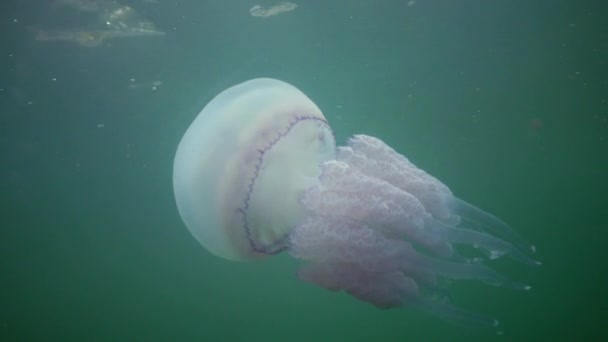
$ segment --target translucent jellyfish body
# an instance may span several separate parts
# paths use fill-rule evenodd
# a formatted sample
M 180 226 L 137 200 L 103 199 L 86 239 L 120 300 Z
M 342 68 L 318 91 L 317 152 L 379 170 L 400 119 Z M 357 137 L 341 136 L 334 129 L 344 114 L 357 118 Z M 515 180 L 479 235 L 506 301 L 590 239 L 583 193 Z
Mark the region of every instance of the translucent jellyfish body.
M 432 313 L 452 322 L 495 325 L 495 321 L 460 309 L 450 304 L 442 294 L 448 281 L 462 279 L 474 279 L 493 285 L 529 290 L 527 285 L 511 280 L 485 265 L 487 260 L 507 256 L 528 265 L 540 264 L 529 257 L 535 250 L 499 219 L 455 197 L 446 185 L 422 170 L 377 138 L 365 135 L 353 135 L 344 146 L 337 148 L 332 130 L 320 109 L 300 90 L 282 81 L 262 78 L 244 82 L 219 93 L 198 115 L 181 140 L 174 159 L 173 184 L 178 210 L 187 227 L 198 241 L 213 254 L 231 260 L 247 260 L 273 255 L 284 251 L 305 262 L 298 274 L 301 279 L 333 291 L 344 291 L 354 297 L 382 308 L 413 306 Z M 475 255 L 459 252 L 460 246 L 471 246 L 480 251 Z

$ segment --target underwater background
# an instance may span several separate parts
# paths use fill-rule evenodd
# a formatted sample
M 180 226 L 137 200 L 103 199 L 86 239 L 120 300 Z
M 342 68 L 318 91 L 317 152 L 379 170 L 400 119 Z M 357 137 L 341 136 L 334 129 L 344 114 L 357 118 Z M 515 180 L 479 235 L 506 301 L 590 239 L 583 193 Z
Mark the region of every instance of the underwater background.
M 272 6 L 274 2 L 235 0 L 168 0 L 98 1 L 97 5 L 129 6 L 163 35 L 107 38 L 94 47 L 82 43 L 99 39 L 99 25 L 88 0 L 25 1 L 10 0 L 0 3 L 0 341 L 363 341 L 606 340 L 608 311 L 608 200 L 608 3 L 603 1 L 507 0 L 300 0 L 294 10 L 267 17 L 249 15 L 253 5 Z M 172 189 L 172 163 L 177 144 L 194 117 L 214 95 L 234 84 L 260 76 L 278 78 L 296 85 L 322 109 L 342 145 L 352 133 L 375 135 L 446 184 L 460 198 L 499 216 L 536 247 L 541 267 L 530 268 L 508 260 L 491 263 L 494 268 L 533 287 L 529 292 L 491 287 L 475 281 L 457 281 L 449 290 L 456 306 L 500 319 L 505 334 L 463 329 L 414 309 L 381 310 L 342 294 L 332 293 L 296 279 L 297 262 L 286 254 L 253 263 L 229 262 L 213 256 L 195 241 L 178 216 Z M 66 38 L 45 42 L 50 30 Z

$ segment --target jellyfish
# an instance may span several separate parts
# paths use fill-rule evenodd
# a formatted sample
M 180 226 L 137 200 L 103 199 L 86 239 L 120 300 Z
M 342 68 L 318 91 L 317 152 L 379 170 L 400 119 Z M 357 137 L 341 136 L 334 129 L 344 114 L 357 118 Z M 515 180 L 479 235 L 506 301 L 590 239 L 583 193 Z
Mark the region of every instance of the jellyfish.
M 211 100 L 193 121 L 181 139 L 174 158 L 173 177 L 174 196 L 181 219 L 198 242 L 214 255 L 230 260 L 241 261 L 261 259 L 284 252 L 303 262 L 297 276 L 302 280 L 332 291 L 341 291 L 380 308 L 415 307 L 457 324 L 497 326 L 497 322 L 482 315 L 464 310 L 450 303 L 446 288 L 451 282 L 466 279 L 476 280 L 492 285 L 527 290 L 529 286 L 504 276 L 487 265 L 490 261 L 504 256 L 526 265 L 539 265 L 531 256 L 536 250 L 500 219 L 456 197 L 445 184 L 421 169 L 378 138 L 361 134 L 350 137 L 344 146 L 338 146 L 328 121 L 315 103 L 296 87 L 277 79 L 257 78 L 228 88 Z

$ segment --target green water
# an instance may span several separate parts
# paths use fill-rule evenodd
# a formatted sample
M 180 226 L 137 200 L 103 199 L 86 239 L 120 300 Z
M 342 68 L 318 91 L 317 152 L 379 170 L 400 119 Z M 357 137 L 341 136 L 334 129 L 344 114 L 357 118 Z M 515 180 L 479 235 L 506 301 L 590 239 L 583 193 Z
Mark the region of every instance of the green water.
M 525 341 L 585 341 L 606 339 L 608 268 L 606 262 L 608 174 L 608 8 L 602 1 L 515 0 L 419 0 L 411 7 L 406 1 L 300 0 L 297 10 L 265 19 L 248 15 L 255 1 L 124 1 L 166 33 L 164 37 L 115 39 L 93 48 L 66 42 L 36 42 L 31 28 L 74 28 L 86 26 L 89 17 L 75 9 L 53 7 L 49 1 L 10 1 L 0 5 L 0 341 L 465 341 L 502 340 Z M 457 306 L 500 319 L 505 335 L 467 331 L 415 310 L 380 310 L 342 294 L 333 293 L 296 280 L 297 263 L 286 254 L 256 263 L 233 263 L 213 257 L 192 238 L 176 212 L 171 185 L 173 154 L 185 129 L 205 103 L 226 87 L 257 76 L 275 77 L 297 85 L 317 103 L 335 130 L 339 144 L 354 132 L 377 136 L 448 185 L 456 195 L 503 218 L 536 247 L 543 267 L 529 268 L 506 260 L 493 263 L 498 270 L 533 286 L 529 292 L 490 287 L 476 282 L 455 282 L 450 291 Z M 144 83 L 162 81 L 155 91 Z

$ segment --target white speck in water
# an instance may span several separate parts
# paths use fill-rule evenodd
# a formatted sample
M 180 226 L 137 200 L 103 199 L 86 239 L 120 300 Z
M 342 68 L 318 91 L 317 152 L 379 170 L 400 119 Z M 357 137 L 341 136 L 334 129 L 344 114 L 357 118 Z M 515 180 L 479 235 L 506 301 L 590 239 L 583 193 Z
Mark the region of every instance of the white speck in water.
M 96 125 L 98 126 L 96 127 L 100 128 L 100 129 L 105 127 L 106 126 L 102 123 Z

